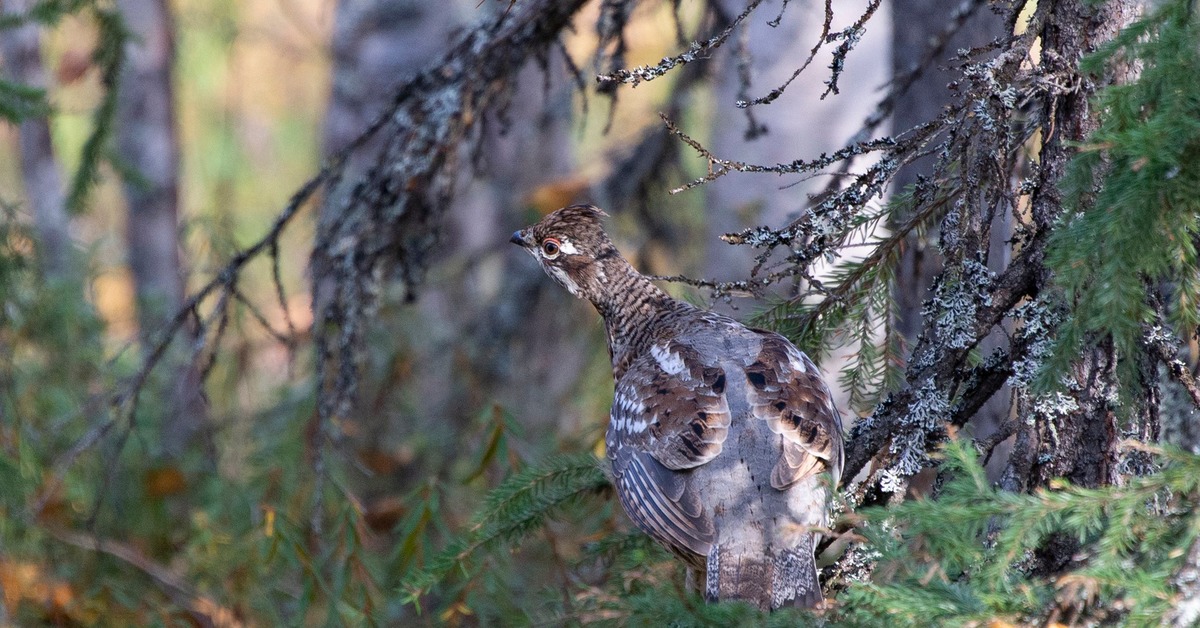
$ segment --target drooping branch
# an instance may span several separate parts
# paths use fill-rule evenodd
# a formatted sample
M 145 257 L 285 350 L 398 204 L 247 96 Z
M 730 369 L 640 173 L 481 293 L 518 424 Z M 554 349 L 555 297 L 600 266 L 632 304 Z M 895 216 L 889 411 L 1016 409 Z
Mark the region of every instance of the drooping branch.
M 120 423 L 127 420 L 136 412 L 138 399 L 151 374 L 162 361 L 171 345 L 202 305 L 214 297 L 221 303 L 227 303 L 238 278 L 246 265 L 266 252 L 276 255 L 278 239 L 304 206 L 338 168 L 348 153 L 365 141 L 376 130 L 374 126 L 366 131 L 358 141 L 328 163 L 296 192 L 265 235 L 249 247 L 239 252 L 210 280 L 190 296 L 185 302 L 156 334 L 156 339 L 148 349 L 137 372 L 117 385 L 115 390 L 96 406 L 108 405 L 110 416 L 95 425 L 76 441 L 74 445 L 56 460 L 51 476 L 42 492 L 42 497 L 33 510 L 38 513 L 61 483 L 64 472 L 73 465 L 80 455 L 97 444 Z M 90 407 L 80 410 L 86 416 L 96 408 Z
M 727 40 L 734 30 L 746 20 L 760 4 L 763 0 L 752 0 L 743 11 L 721 32 L 702 42 L 692 42 L 687 51 L 664 59 L 652 66 L 641 66 L 630 69 L 619 69 L 596 76 L 597 80 L 602 86 L 614 83 L 622 83 L 636 86 L 642 82 L 651 81 L 668 73 L 673 69 L 708 57 Z
M 357 396 L 360 364 L 368 321 L 375 309 L 385 279 L 398 279 L 408 300 L 416 299 L 441 223 L 464 165 L 461 156 L 468 155 L 478 139 L 481 121 L 504 107 L 520 70 L 558 45 L 559 37 L 584 1 L 543 0 L 518 5 L 465 34 L 435 63 L 402 85 L 386 115 L 372 166 L 331 214 L 337 218 L 319 227 L 312 253 L 312 267 L 322 269 L 325 285 L 314 291 L 313 335 L 316 346 L 319 427 L 313 465 L 317 480 L 310 524 L 318 538 L 323 524 L 321 501 L 326 442 L 341 438 L 332 428 L 333 418 L 348 415 Z

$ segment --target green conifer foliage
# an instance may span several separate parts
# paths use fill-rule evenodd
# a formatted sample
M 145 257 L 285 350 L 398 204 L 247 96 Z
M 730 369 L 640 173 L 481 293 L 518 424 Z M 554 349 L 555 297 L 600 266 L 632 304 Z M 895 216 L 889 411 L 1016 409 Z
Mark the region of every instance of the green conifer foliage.
M 1142 350 L 1143 327 L 1159 324 L 1154 304 L 1160 293 L 1167 295 L 1169 320 L 1182 338 L 1195 334 L 1200 321 L 1200 263 L 1197 258 L 1197 244 L 1200 239 L 1200 42 L 1200 28 L 1189 1 L 1172 1 L 1158 7 L 1081 63 L 1083 70 L 1094 75 L 1106 72 L 1137 71 L 1137 80 L 1103 89 L 1095 103 L 1099 125 L 1074 160 L 1063 185 L 1069 210 L 1052 240 L 1048 260 L 1072 310 L 1061 328 L 1055 351 L 1043 370 L 1047 377 L 1065 367 L 1084 345 L 1110 334 L 1118 352 L 1125 389 L 1135 383 L 1137 356 Z
M 871 548 L 879 553 L 879 564 L 872 582 L 853 583 L 839 598 L 839 618 L 847 625 L 867 625 L 889 618 L 897 625 L 963 625 L 1000 618 L 1019 625 L 1041 624 L 1069 611 L 1079 619 L 1119 621 L 1126 625 L 1159 625 L 1176 598 L 1174 576 L 1200 532 L 1196 506 L 1200 493 L 1200 457 L 1170 448 L 1152 450 L 1164 465 L 1160 472 L 1130 480 L 1126 486 L 1087 490 L 1062 483 L 1027 494 L 1008 493 L 990 485 L 972 447 L 955 441 L 945 446 L 942 471 L 949 477 L 936 499 L 911 500 L 892 508 L 871 508 L 860 513 L 868 523 L 862 527 Z M 1053 577 L 1029 572 L 1029 559 L 1055 533 L 1076 538 L 1082 545 L 1068 573 Z
M 567 506 L 577 502 L 581 498 L 607 488 L 610 484 L 595 457 L 588 454 L 553 457 L 515 473 L 488 495 L 466 534 L 451 543 L 422 569 L 408 577 L 401 588 L 408 592 L 408 599 L 415 603 L 455 569 L 468 570 L 467 561 L 477 554 L 513 546 Z

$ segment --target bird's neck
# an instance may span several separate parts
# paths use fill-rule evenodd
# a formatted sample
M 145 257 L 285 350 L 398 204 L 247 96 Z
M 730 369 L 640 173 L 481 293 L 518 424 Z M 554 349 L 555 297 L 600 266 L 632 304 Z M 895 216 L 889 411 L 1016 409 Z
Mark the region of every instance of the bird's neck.
M 661 324 L 691 306 L 675 299 L 659 288 L 625 261 L 621 259 L 605 266 L 606 280 L 598 294 L 588 296 L 604 320 L 615 377 L 619 377 L 631 361 L 648 349 L 655 340 Z

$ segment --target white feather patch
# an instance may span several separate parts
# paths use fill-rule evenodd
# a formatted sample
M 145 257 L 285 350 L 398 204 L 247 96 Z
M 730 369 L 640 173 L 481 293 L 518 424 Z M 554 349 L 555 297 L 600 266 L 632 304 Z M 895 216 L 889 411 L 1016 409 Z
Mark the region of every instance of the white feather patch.
M 645 407 L 638 401 L 630 396 L 624 391 L 618 391 L 614 400 L 614 407 L 620 409 L 623 417 L 627 417 L 641 414 L 645 411 Z
M 554 266 L 546 266 L 547 270 L 552 273 L 552 277 L 568 290 L 573 296 L 581 297 L 581 291 L 579 287 L 562 268 Z
M 806 373 L 808 369 L 806 363 L 804 356 L 797 350 L 789 346 L 787 351 L 788 355 L 789 363 L 792 369 L 798 373 Z
M 569 240 L 565 238 L 561 238 L 559 248 L 562 254 L 574 255 L 579 254 L 578 248 Z
M 655 345 L 651 347 L 651 354 L 654 358 L 659 366 L 666 373 L 670 375 L 676 375 L 686 370 L 686 366 L 682 358 L 675 354 L 670 352 L 666 346 Z

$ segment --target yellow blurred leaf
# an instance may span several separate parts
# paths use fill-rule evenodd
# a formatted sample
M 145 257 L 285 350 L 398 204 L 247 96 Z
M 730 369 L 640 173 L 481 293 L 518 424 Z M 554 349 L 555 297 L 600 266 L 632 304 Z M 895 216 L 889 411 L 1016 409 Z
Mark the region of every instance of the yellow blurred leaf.
M 264 533 L 267 538 L 270 538 L 274 536 L 275 526 L 275 519 L 276 513 L 274 508 L 270 506 L 264 506 L 265 513 L 264 514 Z
M 590 180 L 580 175 L 575 175 L 546 183 L 535 188 L 528 196 L 528 203 L 540 214 L 545 215 L 559 208 L 576 202 L 590 185 Z
M 75 597 L 69 584 L 56 580 L 45 574 L 41 566 L 35 563 L 4 560 L 0 560 L 0 598 L 8 609 L 14 610 L 23 602 L 28 602 L 41 607 L 47 617 L 66 618 L 70 617 L 69 609 L 75 603 Z

